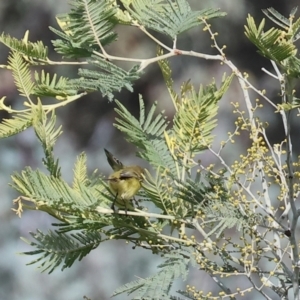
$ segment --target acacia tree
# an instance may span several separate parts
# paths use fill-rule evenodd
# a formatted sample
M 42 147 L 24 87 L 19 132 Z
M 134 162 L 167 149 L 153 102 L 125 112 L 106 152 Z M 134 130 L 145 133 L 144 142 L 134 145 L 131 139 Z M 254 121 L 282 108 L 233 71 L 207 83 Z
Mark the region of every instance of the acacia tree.
M 300 74 L 300 62 L 295 44 L 299 37 L 300 19 L 295 18 L 296 8 L 287 19 L 272 8 L 263 12 L 275 25 L 266 32 L 264 19 L 257 25 L 252 17 L 248 16 L 245 34 L 258 49 L 259 53 L 272 63 L 274 72 L 263 70 L 276 81 L 282 102 L 276 105 L 265 90 L 259 91 L 244 72 L 238 69 L 226 56 L 226 48 L 218 44 L 217 35 L 210 23 L 213 18 L 221 17 L 226 14 L 212 8 L 193 12 L 186 0 L 149 1 L 145 0 L 122 0 L 122 9 L 112 0 L 71 0 L 71 11 L 56 18 L 61 30 L 49 28 L 60 37 L 52 42 L 56 52 L 65 59 L 58 62 L 49 59 L 47 49 L 42 42 L 30 42 L 27 33 L 21 41 L 3 33 L 0 39 L 10 50 L 7 64 L 0 67 L 11 70 L 19 95 L 25 98 L 24 108 L 18 110 L 5 105 L 5 96 L 1 99 L 0 108 L 12 116 L 0 123 L 0 137 L 8 137 L 32 127 L 44 150 L 44 163 L 48 173 L 27 167 L 21 172 L 12 174 L 12 185 L 21 195 L 14 201 L 17 206 L 16 212 L 20 217 L 24 209 L 39 210 L 52 216 L 58 220 L 52 231 L 32 233 L 32 241 L 24 240 L 34 248 L 28 255 L 40 255 L 31 263 L 37 263 L 43 271 L 51 272 L 58 267 L 68 268 L 105 242 L 114 239 L 123 239 L 134 245 L 163 256 L 164 261 L 152 277 L 131 282 L 117 289 L 113 295 L 132 294 L 132 299 L 236 299 L 248 294 L 252 297 L 258 293 L 267 299 L 299 299 L 299 237 L 297 223 L 300 212 L 296 204 L 300 189 L 300 160 L 292 153 L 291 118 L 293 111 L 299 109 L 299 101 L 294 86 Z M 53 154 L 54 144 L 63 131 L 56 124 L 56 110 L 94 91 L 98 91 L 116 104 L 117 117 L 114 124 L 137 149 L 137 155 L 148 162 L 154 172 L 147 172 L 139 197 L 145 201 L 133 210 L 115 212 L 109 209 L 114 197 L 109 191 L 105 178 L 96 174 L 89 176 L 86 166 L 86 154 L 79 155 L 74 167 L 74 179 L 70 186 L 62 176 L 58 159 Z M 114 93 L 124 88 L 133 91 L 132 85 L 150 65 L 159 63 L 175 114 L 169 121 L 154 102 L 148 113 L 141 95 L 139 118 L 135 118 L 125 106 L 114 98 Z M 219 61 L 229 75 L 224 74 L 222 82 L 196 87 L 188 81 L 183 82 L 179 93 L 173 88 L 172 69 L 167 58 L 180 55 Z M 152 58 L 129 58 L 110 55 L 106 50 L 107 44 L 116 43 L 117 34 L 113 31 L 117 25 L 136 27 L 147 35 L 159 48 Z M 228 133 L 228 138 L 215 147 L 213 131 L 218 125 L 218 108 L 233 79 L 239 84 L 243 97 L 232 102 L 235 130 Z M 180 297 L 170 294 L 171 285 L 177 277 L 186 278 L 192 264 L 212 277 L 219 289 L 218 294 L 203 292 L 192 287 L 177 291 Z M 211 38 L 216 54 L 180 50 L 177 46 L 177 36 L 198 25 Z M 285 136 L 280 143 L 272 145 L 266 131 L 268 124 L 257 115 L 265 103 L 281 115 Z M 42 69 L 46 65 L 65 65 L 78 65 L 78 77 L 72 79 L 47 73 Z M 240 134 L 248 140 L 249 146 L 245 153 L 239 153 L 232 164 L 226 161 L 222 150 L 234 142 L 241 143 Z M 198 154 L 209 153 L 223 165 L 221 169 L 213 164 L 206 165 L 197 159 Z M 241 277 L 245 280 L 244 288 L 234 287 L 231 278 Z M 156 36 L 156 32 L 171 38 L 172 46 L 165 44 Z M 132 69 L 126 70 L 116 65 L 116 61 L 132 62 Z M 42 101 L 45 96 L 53 98 L 54 103 L 46 105 Z M 232 238 L 228 231 L 235 227 L 237 238 Z M 39 66 L 32 79 L 30 68 Z M 146 208 L 150 201 L 152 210 Z M 252 99 L 250 92 L 257 94 Z M 245 112 L 239 107 L 243 103 Z

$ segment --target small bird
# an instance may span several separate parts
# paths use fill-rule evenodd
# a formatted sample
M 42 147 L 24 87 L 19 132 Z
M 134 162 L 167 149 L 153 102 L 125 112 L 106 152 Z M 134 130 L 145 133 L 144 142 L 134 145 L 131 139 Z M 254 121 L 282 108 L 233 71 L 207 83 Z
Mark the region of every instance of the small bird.
M 129 166 L 125 166 L 107 150 L 104 149 L 108 162 L 114 171 L 108 178 L 110 190 L 115 194 L 115 198 L 112 204 L 111 208 L 115 211 L 115 204 L 118 206 L 125 206 L 125 211 L 127 211 L 127 206 L 136 193 L 141 189 L 144 176 L 144 169 L 139 166 L 135 165 Z

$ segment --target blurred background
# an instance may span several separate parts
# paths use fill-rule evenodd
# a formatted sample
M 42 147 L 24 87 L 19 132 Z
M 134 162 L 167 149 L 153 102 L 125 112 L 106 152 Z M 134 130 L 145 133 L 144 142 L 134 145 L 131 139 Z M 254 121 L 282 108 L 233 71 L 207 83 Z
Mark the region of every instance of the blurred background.
M 0 249 L 1 264 L 0 271 L 0 299 L 20 300 L 81 299 L 85 295 L 93 300 L 108 300 L 115 288 L 138 278 L 143 278 L 153 275 L 161 259 L 139 249 L 133 250 L 131 246 L 119 241 L 104 243 L 80 262 L 76 262 L 73 267 L 62 272 L 58 269 L 51 275 L 42 273 L 34 266 L 25 266 L 34 257 L 22 256 L 16 253 L 33 249 L 20 240 L 20 236 L 30 238 L 29 232 L 38 228 L 45 231 L 49 228 L 54 219 L 40 212 L 24 211 L 22 218 L 18 218 L 12 210 L 13 200 L 18 196 L 9 186 L 11 174 L 28 166 L 35 168 L 42 168 L 42 150 L 32 130 L 28 130 L 12 138 L 0 140 L 0 185 L 1 189 L 0 234 L 1 238 Z M 55 153 L 61 164 L 64 177 L 71 183 L 73 165 L 77 155 L 83 151 L 87 153 L 90 172 L 97 168 L 106 176 L 111 172 L 104 156 L 103 147 L 107 148 L 125 163 L 147 165 L 135 156 L 135 150 L 112 125 L 116 116 L 114 109 L 115 105 L 102 97 L 100 93 L 93 93 L 57 111 L 58 117 L 58 124 L 62 124 L 64 133 L 57 142 Z M 250 81 L 259 89 L 265 88 L 269 97 L 275 102 L 279 101 L 278 83 L 261 71 L 262 66 L 272 71 L 270 62 L 260 56 L 244 35 L 244 26 L 249 12 L 258 24 L 264 16 L 261 10 L 272 7 L 287 17 L 292 8 L 298 4 L 297 0 L 281 1 L 266 0 L 262 1 L 230 0 L 190 0 L 189 2 L 194 11 L 210 7 L 219 8 L 228 14 L 225 18 L 211 20 L 212 29 L 219 33 L 217 40 L 220 45 L 227 45 L 226 54 L 240 70 L 250 74 Z M 24 36 L 25 30 L 30 30 L 29 40 L 34 42 L 40 40 L 49 47 L 49 55 L 52 60 L 62 60 L 59 56 L 53 52 L 51 41 L 57 37 L 47 27 L 52 26 L 57 28 L 55 15 L 69 11 L 67 1 L 49 0 L 12 0 L 0 2 L 0 31 L 20 39 Z M 138 114 L 138 94 L 142 94 L 149 107 L 157 99 L 159 111 L 165 109 L 170 121 L 174 113 L 170 98 L 163 83 L 161 73 L 157 65 L 151 65 L 134 85 L 134 93 L 125 91 L 115 96 L 119 100 L 136 115 Z M 197 87 L 201 84 L 209 84 L 214 77 L 219 85 L 223 72 L 231 73 L 229 69 L 216 62 L 189 57 L 179 57 L 171 58 L 175 86 L 178 92 L 182 83 L 189 79 Z M 110 54 L 127 57 L 155 57 L 155 44 L 139 30 L 125 27 L 118 27 L 119 40 L 107 49 Z M 242 95 L 238 86 L 235 82 L 230 90 L 222 100 L 219 112 L 219 124 L 215 132 L 218 140 L 222 140 L 228 131 L 232 130 L 232 108 L 230 102 L 242 101 Z M 203 32 L 201 28 L 195 28 L 179 37 L 178 48 L 216 55 L 207 32 Z M 19 97 L 10 72 L 0 69 L 0 97 L 7 96 L 7 103 L 13 107 L 21 107 L 24 98 Z M 279 114 L 274 115 L 267 105 L 263 115 L 270 124 L 268 133 L 274 143 L 282 139 L 283 132 Z M 194 272 L 185 284 L 193 284 L 207 291 L 212 290 L 215 286 L 210 278 L 203 273 Z M 71 66 L 50 68 L 51 71 L 71 78 L 76 77 L 77 69 Z M 241 144 L 227 150 L 229 162 L 245 145 Z M 6 64 L 8 49 L 0 43 L 0 64 Z M 294 144 L 295 150 L 299 154 L 299 142 Z M 9 118 L 7 114 L 0 112 L 0 118 Z M 177 283 L 176 288 L 184 289 L 183 283 Z M 163 37 L 164 42 L 171 46 L 171 41 Z M 203 157 L 210 163 L 211 157 Z M 127 299 L 124 295 L 115 299 Z

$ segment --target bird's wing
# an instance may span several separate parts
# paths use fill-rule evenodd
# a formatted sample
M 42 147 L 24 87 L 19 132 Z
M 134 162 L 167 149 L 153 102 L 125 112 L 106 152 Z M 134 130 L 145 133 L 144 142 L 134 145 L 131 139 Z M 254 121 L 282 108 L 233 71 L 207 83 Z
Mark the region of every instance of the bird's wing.
M 134 170 L 128 169 L 127 170 L 126 168 L 122 170 L 120 174 L 120 179 L 127 180 L 125 179 L 134 178 L 139 178 L 139 176 Z

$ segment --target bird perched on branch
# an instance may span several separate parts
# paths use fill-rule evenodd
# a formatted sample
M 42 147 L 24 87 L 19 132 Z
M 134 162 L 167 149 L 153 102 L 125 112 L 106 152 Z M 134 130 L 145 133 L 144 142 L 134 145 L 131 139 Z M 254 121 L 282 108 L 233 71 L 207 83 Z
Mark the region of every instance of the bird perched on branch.
M 125 166 L 107 150 L 104 149 L 108 162 L 114 171 L 108 178 L 109 186 L 113 194 L 115 194 L 115 198 L 112 204 L 111 208 L 115 211 L 115 204 L 119 207 L 125 206 L 125 212 L 131 206 L 130 201 L 134 196 L 138 192 L 142 186 L 142 182 L 144 178 L 144 169 L 137 165 Z

